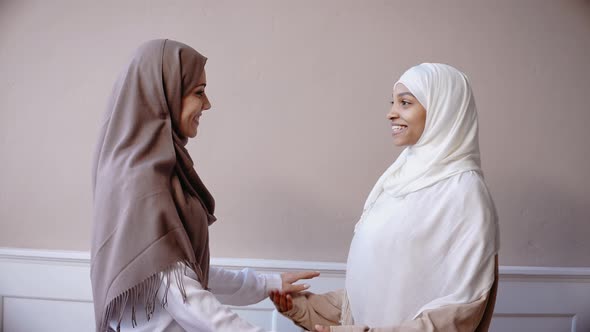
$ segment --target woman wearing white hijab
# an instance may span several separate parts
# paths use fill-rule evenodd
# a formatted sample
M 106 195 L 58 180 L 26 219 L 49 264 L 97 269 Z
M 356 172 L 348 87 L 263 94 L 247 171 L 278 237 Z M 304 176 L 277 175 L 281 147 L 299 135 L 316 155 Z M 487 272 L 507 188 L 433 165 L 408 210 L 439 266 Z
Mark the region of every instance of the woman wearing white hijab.
M 304 328 L 319 331 L 462 331 L 487 331 L 493 310 L 497 285 L 497 254 L 499 246 L 497 217 L 494 205 L 483 178 L 480 161 L 476 104 L 467 77 L 455 68 L 442 64 L 423 63 L 406 71 L 394 86 L 392 107 L 388 115 L 392 127 L 394 144 L 407 147 L 379 179 L 367 199 L 362 216 L 356 226 L 348 257 L 345 289 L 321 295 L 310 293 L 292 296 L 276 291 L 271 294 L 272 300 L 282 313 Z

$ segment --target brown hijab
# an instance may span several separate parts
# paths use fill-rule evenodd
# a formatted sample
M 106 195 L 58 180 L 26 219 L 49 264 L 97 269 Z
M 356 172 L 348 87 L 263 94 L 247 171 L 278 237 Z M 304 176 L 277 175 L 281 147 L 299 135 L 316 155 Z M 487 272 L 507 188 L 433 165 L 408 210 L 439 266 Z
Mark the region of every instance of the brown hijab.
M 207 288 L 209 264 L 208 225 L 214 222 L 214 200 L 194 170 L 192 160 L 185 148 L 187 141 L 179 132 L 182 97 L 196 87 L 205 65 L 206 58 L 187 45 L 170 40 L 154 40 L 141 45 L 115 84 L 100 131 L 93 164 L 93 228 L 91 254 L 91 274 L 97 331 L 106 331 L 110 320 L 115 318 L 121 321 L 124 308 L 130 300 L 133 306 L 132 320 L 135 324 L 135 309 L 137 304 L 144 305 L 148 320 L 153 313 L 159 287 L 164 273 L 170 274 L 179 263 L 189 267 L 195 271 L 203 287 Z M 181 284 L 181 292 L 186 296 Z

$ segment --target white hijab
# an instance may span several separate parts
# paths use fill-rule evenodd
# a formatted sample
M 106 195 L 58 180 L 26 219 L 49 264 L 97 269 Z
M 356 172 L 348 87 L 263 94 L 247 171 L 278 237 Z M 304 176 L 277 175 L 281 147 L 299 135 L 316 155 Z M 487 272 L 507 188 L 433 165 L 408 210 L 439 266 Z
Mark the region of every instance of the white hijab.
M 379 179 L 368 197 L 363 214 L 355 229 L 347 264 L 346 287 L 354 322 L 375 327 L 394 325 L 419 316 L 424 310 L 438 308 L 445 305 L 473 302 L 491 288 L 494 280 L 494 256 L 499 248 L 496 210 L 481 174 L 476 107 L 468 79 L 463 73 L 448 65 L 425 63 L 409 69 L 396 84 L 403 83 L 425 108 L 427 113 L 424 132 L 416 144 L 407 148 Z
M 405 149 L 379 179 L 367 198 L 360 222 L 364 219 L 366 213 L 384 190 L 395 197 L 400 197 L 432 185 L 442 180 L 463 172 L 473 170 L 481 173 L 478 134 L 477 112 L 474 98 L 467 76 L 450 65 L 433 63 L 424 63 L 408 69 L 393 86 L 402 83 L 409 89 L 427 111 L 425 127 L 422 135 L 417 143 Z

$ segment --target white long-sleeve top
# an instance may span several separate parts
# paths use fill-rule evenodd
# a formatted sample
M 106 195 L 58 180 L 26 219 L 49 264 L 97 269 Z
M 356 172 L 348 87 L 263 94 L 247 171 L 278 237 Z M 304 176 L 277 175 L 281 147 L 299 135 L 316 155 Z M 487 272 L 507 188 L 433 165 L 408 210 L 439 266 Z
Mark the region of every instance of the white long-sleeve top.
M 257 274 L 254 270 L 246 268 L 240 271 L 234 271 L 211 266 L 209 276 L 209 285 L 210 291 L 204 290 L 193 271 L 187 268 L 188 274 L 181 273 L 187 299 L 183 300 L 177 281 L 172 272 L 167 297 L 167 305 L 163 307 L 157 302 L 153 317 L 147 322 L 144 310 L 136 310 L 137 321 L 138 325 L 132 328 L 131 318 L 131 304 L 127 304 L 121 324 L 121 332 L 179 332 L 183 331 L 192 332 L 264 332 L 264 330 L 249 323 L 230 310 L 226 305 L 250 305 L 261 301 L 266 298 L 271 289 L 282 289 L 282 283 L 279 274 Z M 165 275 L 158 294 L 158 301 L 162 301 L 162 294 L 164 294 L 167 281 Z M 117 319 L 112 319 L 109 326 L 116 331 Z

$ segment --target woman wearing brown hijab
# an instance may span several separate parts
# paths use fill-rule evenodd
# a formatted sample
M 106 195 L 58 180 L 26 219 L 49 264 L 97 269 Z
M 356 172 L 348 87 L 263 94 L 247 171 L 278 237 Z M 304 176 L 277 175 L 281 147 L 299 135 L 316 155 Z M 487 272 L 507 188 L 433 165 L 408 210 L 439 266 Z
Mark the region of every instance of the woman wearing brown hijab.
M 314 277 L 317 273 L 288 273 L 280 275 L 260 275 L 249 269 L 235 272 L 209 266 L 208 226 L 215 222 L 213 198 L 193 168 L 193 162 L 185 146 L 189 138 L 196 137 L 200 116 L 212 106 L 205 93 L 206 79 L 205 68 L 206 58 L 187 45 L 170 40 L 152 40 L 140 46 L 127 67 L 115 84 L 100 131 L 93 166 L 93 194 L 94 198 L 91 273 L 97 331 L 127 330 L 140 331 L 263 331 L 240 318 L 222 304 L 247 305 L 262 301 L 271 289 L 281 289 L 285 292 L 298 292 L 308 286 L 292 284 L 297 280 Z

